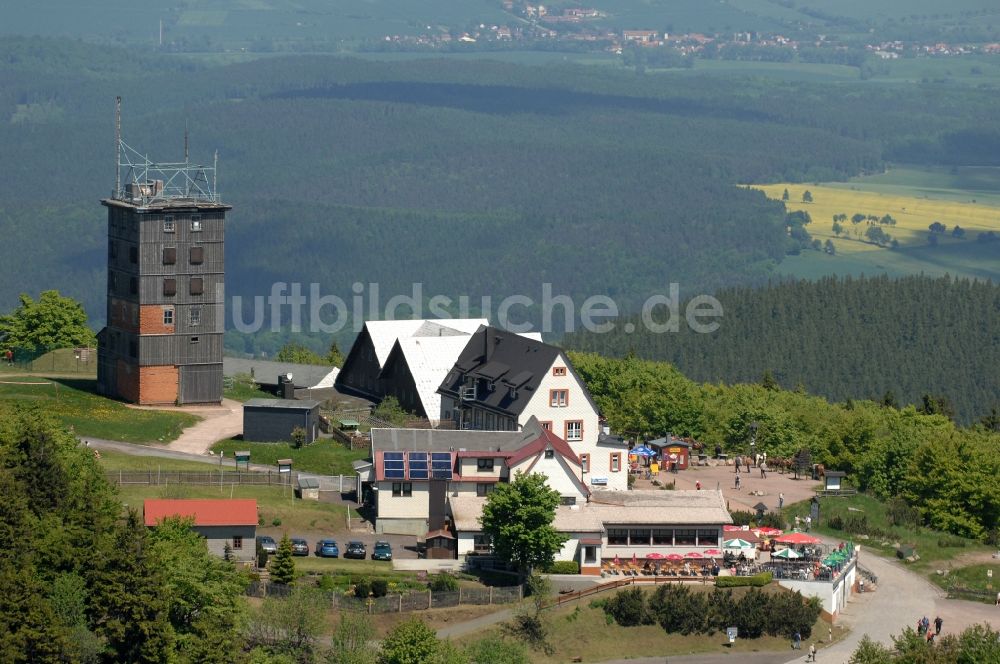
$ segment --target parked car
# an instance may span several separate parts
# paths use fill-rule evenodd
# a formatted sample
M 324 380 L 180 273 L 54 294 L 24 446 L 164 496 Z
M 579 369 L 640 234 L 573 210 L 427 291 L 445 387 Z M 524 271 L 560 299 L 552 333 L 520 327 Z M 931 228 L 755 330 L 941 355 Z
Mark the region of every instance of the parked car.
M 343 558 L 364 559 L 367 557 L 367 553 L 365 544 L 359 541 L 349 541 Z
M 308 543 L 304 538 L 291 538 L 292 550 L 293 556 L 309 556 L 309 548 Z
M 392 551 L 390 543 L 385 541 L 376 541 L 373 548 L 372 559 L 375 560 L 392 561 Z
M 275 554 L 277 551 L 277 544 L 271 536 L 263 535 L 256 538 L 256 544 L 258 549 L 264 551 L 269 554 Z
M 321 557 L 329 557 L 338 558 L 340 554 L 338 545 L 335 540 L 329 539 L 322 539 L 316 542 L 315 555 Z

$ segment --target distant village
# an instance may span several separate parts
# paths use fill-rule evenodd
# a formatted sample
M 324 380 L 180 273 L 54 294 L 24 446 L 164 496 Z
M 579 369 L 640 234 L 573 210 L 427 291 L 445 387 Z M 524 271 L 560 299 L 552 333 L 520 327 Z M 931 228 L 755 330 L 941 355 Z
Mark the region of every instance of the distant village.
M 821 35 L 809 41 L 802 41 L 779 34 L 743 31 L 723 34 L 671 33 L 655 29 L 651 26 L 637 26 L 633 29 L 614 30 L 601 27 L 602 19 L 609 18 L 607 13 L 591 7 L 572 7 L 553 10 L 541 4 L 503 0 L 502 7 L 511 17 L 510 23 L 481 23 L 473 28 L 458 31 L 427 26 L 427 32 L 419 35 L 385 34 L 380 41 L 366 45 L 369 50 L 411 50 L 469 48 L 497 49 L 516 44 L 523 47 L 546 49 L 589 50 L 620 55 L 629 46 L 669 49 L 679 55 L 695 57 L 706 55 L 706 51 L 711 50 L 714 56 L 725 57 L 725 48 L 750 47 L 798 52 L 800 48 L 827 49 L 833 52 L 859 49 Z M 975 44 L 938 42 L 922 43 L 894 40 L 865 43 L 862 50 L 876 57 L 887 60 L 905 57 L 936 57 L 975 54 L 1000 54 L 1000 43 Z

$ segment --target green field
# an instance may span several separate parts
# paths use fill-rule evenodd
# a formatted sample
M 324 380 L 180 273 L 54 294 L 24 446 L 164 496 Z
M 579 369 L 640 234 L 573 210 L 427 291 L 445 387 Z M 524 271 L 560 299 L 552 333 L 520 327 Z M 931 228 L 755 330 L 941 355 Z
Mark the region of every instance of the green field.
M 145 456 L 133 455 L 111 450 L 100 450 L 99 464 L 107 471 L 129 470 L 136 471 L 198 471 L 202 472 L 211 471 L 218 468 L 209 463 L 151 456 Z M 226 469 L 232 471 L 232 459 Z
M 668 634 L 658 625 L 623 627 L 613 622 L 609 624 L 602 609 L 591 605 L 589 600 L 582 600 L 544 612 L 548 627 L 548 640 L 555 650 L 550 654 L 531 650 L 531 662 L 552 663 L 573 661 L 573 657 L 582 656 L 584 661 L 601 661 L 613 659 L 627 659 L 655 656 L 663 658 L 700 653 L 729 653 L 735 662 L 739 660 L 739 653 L 788 650 L 790 644 L 787 639 L 767 636 L 756 639 L 738 639 L 731 647 L 724 633 L 709 635 L 694 635 Z M 814 638 L 826 639 L 828 624 L 819 619 L 813 629 Z M 691 590 L 709 592 L 715 587 L 711 585 L 692 585 Z M 613 596 L 616 591 L 609 591 L 594 597 L 602 599 Z M 746 588 L 738 588 L 733 591 L 737 597 L 746 592 Z M 778 592 L 777 585 L 773 584 L 764 591 Z M 475 633 L 464 638 L 478 638 L 483 633 Z M 843 632 L 837 630 L 834 638 L 839 638 Z
M 989 564 L 976 564 L 950 570 L 946 576 L 935 574 L 931 576 L 932 581 L 943 588 L 948 588 L 954 586 L 969 590 L 987 593 L 983 600 L 990 602 L 995 601 L 995 593 L 1000 586 L 1000 561 Z M 987 575 L 992 571 L 992 576 Z
M 820 521 L 813 529 L 820 533 L 840 539 L 851 539 L 865 549 L 888 557 L 895 557 L 897 544 L 914 546 L 920 559 L 910 565 L 914 570 L 927 574 L 932 572 L 939 564 L 967 554 L 983 554 L 994 550 L 974 540 L 962 538 L 926 528 L 916 528 L 894 525 L 890 523 L 885 503 L 865 494 L 847 497 L 820 498 Z M 830 519 L 837 517 L 844 519 L 865 516 L 869 528 L 887 533 L 887 537 L 860 535 L 829 528 Z M 809 502 L 799 502 L 785 508 L 785 518 L 791 521 L 796 516 L 805 517 L 809 510 Z
M 931 276 L 951 275 L 982 279 L 1000 280 L 1000 244 L 978 242 L 977 235 L 990 231 L 1000 233 L 1000 189 L 995 178 L 1000 169 L 965 169 L 948 173 L 908 169 L 844 183 L 820 184 L 778 184 L 759 187 L 772 199 L 780 199 L 785 189 L 791 196 L 785 207 L 790 211 L 805 210 L 813 220 L 807 229 L 812 237 L 821 241 L 831 240 L 836 250 L 835 256 L 809 250 L 784 259 L 778 267 L 779 273 L 810 279 L 831 275 L 887 274 L 893 276 L 922 273 Z M 832 231 L 833 214 L 846 214 L 849 218 L 856 213 L 893 216 L 897 224 L 882 228 L 900 243 L 897 249 L 881 247 L 862 239 L 868 223 L 842 222 L 845 231 L 838 235 Z M 928 226 L 934 222 L 942 222 L 947 228 L 934 247 L 928 243 Z M 965 235 L 958 239 L 951 234 L 956 225 L 965 230 Z M 814 197 L 811 203 L 802 203 L 802 196 L 807 189 Z M 940 183 L 937 187 L 928 186 L 935 181 Z
M 358 518 L 355 510 L 341 504 L 306 501 L 295 498 L 292 490 L 287 487 L 232 485 L 220 486 L 178 485 L 157 486 L 153 485 L 130 485 L 119 487 L 119 498 L 127 505 L 140 509 L 145 499 L 162 498 L 179 499 L 224 498 L 252 498 L 258 501 L 258 512 L 263 522 L 260 531 L 265 534 L 271 534 L 278 540 L 286 531 L 290 536 L 308 533 L 322 533 L 331 535 L 344 532 L 347 527 L 347 510 L 351 509 L 351 519 Z M 275 518 L 281 522 L 274 526 Z
M 193 414 L 130 408 L 119 402 L 95 394 L 96 381 L 88 379 L 52 379 L 41 377 L 13 377 L 0 384 L 0 401 L 36 405 L 47 413 L 53 416 L 77 435 L 118 441 L 138 443 L 168 442 L 178 437 L 183 429 L 199 421 Z
M 235 451 L 250 450 L 252 464 L 277 465 L 277 459 L 293 458 L 293 470 L 310 472 L 329 475 L 354 475 L 351 462 L 360 459 L 367 458 L 368 449 L 349 450 L 338 442 L 328 439 L 321 439 L 300 449 L 294 449 L 290 443 L 250 443 L 235 438 L 219 442 L 212 446 L 212 451 L 224 450 L 227 457 L 232 458 Z

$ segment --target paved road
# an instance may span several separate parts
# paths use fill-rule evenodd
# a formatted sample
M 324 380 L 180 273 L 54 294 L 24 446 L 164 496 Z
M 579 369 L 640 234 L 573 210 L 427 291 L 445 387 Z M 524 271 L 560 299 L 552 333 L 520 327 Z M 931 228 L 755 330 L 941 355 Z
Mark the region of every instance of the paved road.
M 194 454 L 203 454 L 209 450 L 212 445 L 221 440 L 230 438 L 243 433 L 243 403 L 230 399 L 224 399 L 221 405 L 189 406 L 181 407 L 150 407 L 129 405 L 133 408 L 166 411 L 177 411 L 196 415 L 202 419 L 192 426 L 185 429 L 178 438 L 167 445 L 167 449 Z

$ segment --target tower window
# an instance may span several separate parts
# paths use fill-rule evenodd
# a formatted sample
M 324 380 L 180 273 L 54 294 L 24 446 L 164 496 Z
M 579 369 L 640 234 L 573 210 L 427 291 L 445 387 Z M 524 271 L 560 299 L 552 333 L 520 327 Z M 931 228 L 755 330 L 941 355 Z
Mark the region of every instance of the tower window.
M 174 233 L 176 229 L 175 228 L 175 224 L 174 217 L 170 215 L 164 216 L 163 227 L 163 231 L 166 233 Z
M 191 336 L 189 340 L 190 344 L 195 344 L 200 343 L 200 338 L 197 336 Z
M 176 295 L 176 279 L 172 278 L 167 278 L 163 280 L 163 296 L 172 296 Z
M 163 325 L 174 325 L 174 308 L 165 308 L 163 311 Z
M 130 263 L 134 264 L 138 264 L 138 248 L 134 246 L 129 246 L 129 259 Z
M 191 295 L 199 295 L 203 294 L 204 290 L 203 278 L 199 277 L 192 277 L 190 280 L 190 286 L 189 290 Z
M 134 295 L 138 294 L 138 277 L 130 277 L 129 288 L 130 294 Z
M 201 265 L 204 261 L 204 248 L 200 246 L 194 246 L 190 248 L 189 261 L 191 265 Z
M 163 261 L 162 261 L 164 265 L 174 265 L 176 262 L 176 247 L 164 247 L 163 250 Z
M 197 232 L 202 230 L 202 220 L 200 215 L 193 215 L 191 218 L 191 231 Z
M 201 307 L 193 307 L 189 310 L 188 321 L 189 325 L 194 326 L 200 325 L 201 321 Z

